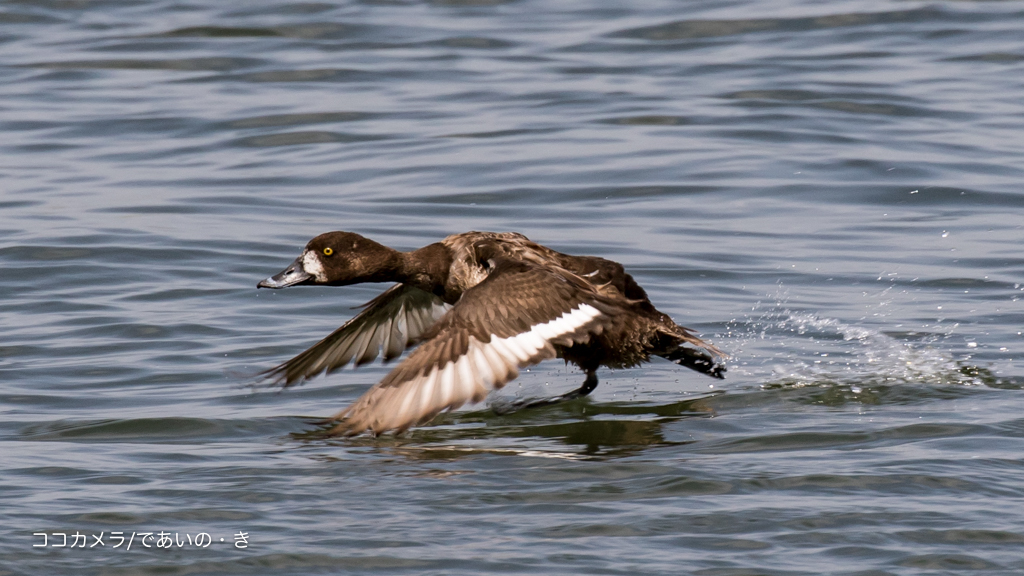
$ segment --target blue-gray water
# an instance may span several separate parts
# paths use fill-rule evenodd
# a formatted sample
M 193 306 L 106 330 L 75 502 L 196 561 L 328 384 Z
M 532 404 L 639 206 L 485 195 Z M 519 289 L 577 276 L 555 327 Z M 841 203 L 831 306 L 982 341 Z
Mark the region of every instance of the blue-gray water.
M 337 3 L 79 2 L 23 0 L 0 8 L 0 574 L 486 574 L 912 575 L 1024 573 L 1024 49 L 1024 3 L 876 1 L 545 2 L 541 0 Z M 623 262 L 661 308 L 732 354 L 727 381 L 714 381 L 661 360 L 632 370 L 602 371 L 601 386 L 586 400 L 499 417 L 482 404 L 397 437 L 324 440 L 308 433 L 387 373 L 380 365 L 345 371 L 281 393 L 249 388 L 254 373 L 278 364 L 337 327 L 383 286 L 255 291 L 255 282 L 283 268 L 311 236 L 336 228 L 355 231 L 405 250 L 469 229 L 516 230 L 562 251 L 604 256 Z M 583 377 L 550 361 L 522 374 L 500 397 L 540 396 L 576 387 Z M 184 546 L 118 545 L 113 533 L 167 533 Z M 214 542 L 203 548 L 185 541 L 202 532 Z

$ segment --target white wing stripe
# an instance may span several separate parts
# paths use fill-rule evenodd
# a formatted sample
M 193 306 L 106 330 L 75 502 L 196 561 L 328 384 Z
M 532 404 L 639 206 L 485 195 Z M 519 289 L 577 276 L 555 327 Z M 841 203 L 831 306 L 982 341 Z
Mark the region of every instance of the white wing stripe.
M 416 419 L 411 409 L 413 400 L 415 398 L 417 390 L 413 389 L 405 390 L 404 397 L 401 402 L 401 405 L 395 416 L 402 422 L 412 422 Z M 398 387 L 396 390 L 400 390 Z
M 500 382 L 504 378 L 508 371 L 508 367 L 504 359 L 499 355 L 497 351 L 490 346 L 481 344 L 478 349 L 486 361 L 494 377 L 492 385 Z
M 474 386 L 476 382 L 483 379 L 480 370 L 474 371 L 475 361 L 475 357 L 471 356 L 473 352 L 471 339 L 471 348 L 469 352 L 458 360 L 455 364 L 457 371 L 455 378 L 458 391 L 455 397 L 463 400 L 472 397 L 475 391 Z
M 533 326 L 530 330 L 507 338 L 499 338 L 492 334 L 490 343 L 484 346 L 493 346 L 503 357 L 506 350 L 517 358 L 521 362 L 525 362 L 540 350 L 546 346 L 548 341 L 563 335 L 571 333 L 583 326 L 601 314 L 599 310 L 587 304 L 583 303 L 577 308 L 551 321 Z
M 437 401 L 434 405 L 437 410 L 448 406 L 455 399 L 456 377 L 455 363 L 449 361 L 440 373 L 437 394 Z
M 488 389 L 492 388 L 496 379 L 496 375 L 489 362 L 487 357 L 481 349 L 481 345 L 476 338 L 470 337 L 470 348 L 466 356 L 471 358 L 475 371 L 483 385 Z
M 578 307 L 550 321 L 532 326 L 530 330 L 505 338 L 500 338 L 492 334 L 489 342 L 484 343 L 472 336 L 468 338 L 468 348 L 464 354 L 448 361 L 442 366 L 435 365 L 410 380 L 379 391 L 371 400 L 368 394 L 363 396 L 365 405 L 359 407 L 359 402 L 347 411 L 351 417 L 356 418 L 355 426 L 370 426 L 378 433 L 390 429 L 401 429 L 419 423 L 443 410 L 456 408 L 469 400 L 479 401 L 491 390 L 499 388 L 518 375 L 518 368 L 555 356 L 550 340 L 575 332 L 602 313 L 586 303 Z M 385 347 L 389 342 L 373 342 L 379 338 L 383 340 L 394 334 L 394 326 L 381 326 L 380 331 L 361 334 L 349 346 L 354 347 L 358 357 L 369 341 Z M 397 316 L 395 324 L 401 325 L 404 320 L 411 329 L 424 320 L 429 311 L 413 309 Z M 358 418 L 373 418 L 360 422 Z M 356 407 L 356 414 L 349 411 Z M 364 415 L 354 416 L 361 411 Z
M 432 411 L 430 405 L 433 395 L 433 389 L 437 380 L 438 369 L 435 365 L 419 387 L 418 401 L 416 413 L 422 415 L 428 414 Z
M 513 364 L 517 364 L 527 361 L 530 355 L 519 345 L 518 336 L 502 339 L 492 339 L 491 345 L 497 347 L 500 353 L 504 349 L 508 354 L 507 359 L 512 361 Z
M 506 346 L 507 339 L 498 338 L 492 335 L 490 342 L 484 346 L 484 350 L 490 353 L 492 361 L 497 357 L 500 363 L 504 365 L 511 363 L 517 363 L 518 359 L 513 351 Z

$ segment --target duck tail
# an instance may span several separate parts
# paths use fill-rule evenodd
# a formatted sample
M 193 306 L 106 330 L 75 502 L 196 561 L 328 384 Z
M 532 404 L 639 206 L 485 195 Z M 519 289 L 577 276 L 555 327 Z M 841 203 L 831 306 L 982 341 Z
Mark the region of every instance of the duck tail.
M 655 354 L 685 367 L 718 379 L 724 379 L 724 375 L 727 369 L 723 362 L 726 356 L 723 352 L 713 345 L 702 340 L 684 328 L 680 327 L 678 331 L 674 330 L 673 333 L 661 332 L 658 349 Z

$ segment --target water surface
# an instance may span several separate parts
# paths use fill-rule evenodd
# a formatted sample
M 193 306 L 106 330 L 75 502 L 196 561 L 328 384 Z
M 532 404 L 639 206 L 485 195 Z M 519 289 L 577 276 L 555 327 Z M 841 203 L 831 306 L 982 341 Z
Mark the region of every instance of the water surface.
M 53 2 L 28 0 L 0 5 L 0 315 L 0 574 L 639 574 L 756 575 L 1017 574 L 1024 570 L 1024 362 L 1024 192 L 1024 2 L 861 1 L 582 2 L 491 1 L 302 3 Z M 255 282 L 284 268 L 311 236 L 334 229 L 356 231 L 399 249 L 413 249 L 464 229 L 516 230 L 558 250 L 621 260 L 663 310 L 732 354 L 727 381 L 713 381 L 662 360 L 631 370 L 602 371 L 600 388 L 585 400 L 502 416 L 479 404 L 398 437 L 323 439 L 316 422 L 347 405 L 387 372 L 380 364 L 346 371 L 282 392 L 252 387 L 254 374 L 289 358 L 337 327 L 384 286 L 255 291 Z M 554 361 L 530 369 L 489 402 L 563 392 L 579 385 L 582 375 Z

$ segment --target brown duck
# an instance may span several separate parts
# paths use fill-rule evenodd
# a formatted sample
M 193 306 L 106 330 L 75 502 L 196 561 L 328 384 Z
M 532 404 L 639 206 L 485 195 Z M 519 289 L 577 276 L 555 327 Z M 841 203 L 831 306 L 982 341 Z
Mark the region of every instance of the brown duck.
M 619 263 L 598 257 L 565 255 L 533 242 L 518 233 L 466 232 L 410 252 L 399 252 L 354 233 L 336 232 L 321 234 L 309 241 L 301 255 L 281 273 L 260 282 L 257 287 L 280 288 L 297 285 L 343 286 L 365 282 L 398 282 L 367 304 L 359 314 L 306 351 L 263 374 L 286 388 L 321 373 L 334 371 L 353 361 L 356 366 L 373 361 L 382 351 L 385 362 L 400 356 L 407 348 L 420 344 L 408 357 L 333 420 L 339 422 L 330 433 L 354 435 L 370 429 L 375 434 L 425 423 L 441 412 L 483 400 L 487 394 L 517 377 L 520 369 L 557 356 L 580 367 L 587 375 L 581 388 L 558 397 L 525 404 L 533 405 L 586 396 L 598 386 L 597 368 L 602 365 L 614 368 L 635 366 L 657 355 L 716 378 L 723 378 L 722 352 L 654 308 L 644 291 Z

